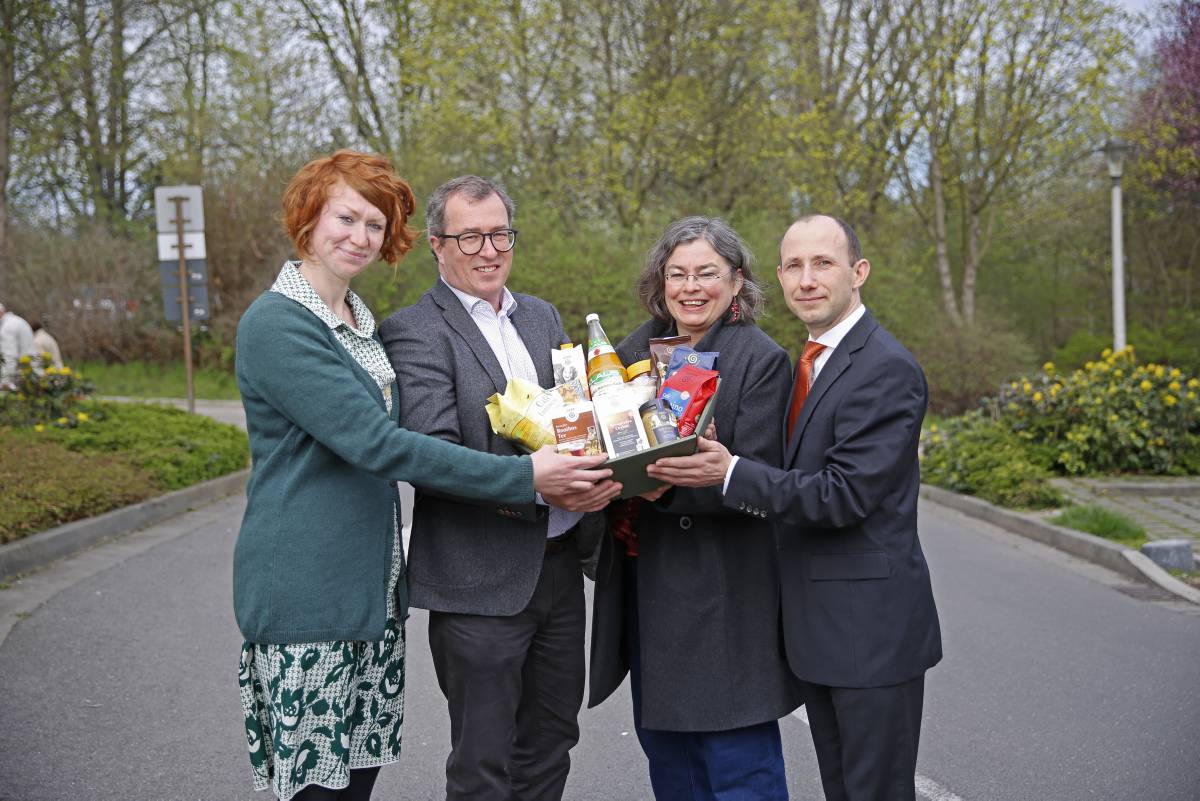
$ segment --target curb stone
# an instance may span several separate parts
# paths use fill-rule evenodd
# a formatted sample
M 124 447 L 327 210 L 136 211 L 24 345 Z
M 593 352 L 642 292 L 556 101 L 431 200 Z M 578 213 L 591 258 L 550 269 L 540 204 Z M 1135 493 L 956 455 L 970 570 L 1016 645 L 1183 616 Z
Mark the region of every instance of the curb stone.
M 249 468 L 90 518 L 72 522 L 27 537 L 0 547 L 0 582 L 33 570 L 106 540 L 113 539 L 179 515 L 191 509 L 244 490 L 250 474 Z
M 1012 532 L 1110 569 L 1129 578 L 1154 584 L 1189 602 L 1200 605 L 1200 591 L 1173 577 L 1143 554 L 1097 536 L 1048 523 L 1029 514 L 1004 509 L 977 498 L 960 494 L 927 484 L 921 483 L 920 495 L 931 501 L 993 524 Z

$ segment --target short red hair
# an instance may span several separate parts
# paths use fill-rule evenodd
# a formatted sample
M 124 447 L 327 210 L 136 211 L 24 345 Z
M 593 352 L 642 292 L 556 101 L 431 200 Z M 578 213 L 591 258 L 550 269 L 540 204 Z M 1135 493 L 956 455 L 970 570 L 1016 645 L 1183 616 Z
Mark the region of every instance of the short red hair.
M 287 186 L 282 197 L 283 225 L 301 257 L 309 253 L 312 233 L 325 206 L 332 188 L 342 181 L 384 214 L 386 222 L 380 257 L 389 264 L 394 264 L 410 250 L 418 232 L 405 224 L 415 210 L 415 199 L 410 185 L 396 173 L 390 161 L 383 156 L 342 149 L 329 156 L 313 160 L 300 169 Z

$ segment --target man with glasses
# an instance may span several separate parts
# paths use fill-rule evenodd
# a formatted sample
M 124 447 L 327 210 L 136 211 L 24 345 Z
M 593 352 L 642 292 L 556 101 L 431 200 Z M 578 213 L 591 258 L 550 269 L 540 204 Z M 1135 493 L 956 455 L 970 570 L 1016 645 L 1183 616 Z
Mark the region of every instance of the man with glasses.
M 569 751 L 579 738 L 577 716 L 583 699 L 585 605 L 579 555 L 574 539 L 582 512 L 602 508 L 621 488 L 609 480 L 570 496 L 542 497 L 525 508 L 482 506 L 460 498 L 421 493 L 414 508 L 408 575 L 411 606 L 429 609 L 429 642 L 439 684 L 448 702 L 452 751 L 447 761 L 447 799 L 561 799 L 570 764 Z M 513 445 L 493 434 L 484 410 L 487 398 L 516 376 L 545 387 L 554 385 L 550 352 L 567 340 L 556 308 L 534 296 L 512 293 L 506 287 L 518 231 L 511 227 L 515 205 L 499 185 L 477 176 L 461 176 L 438 187 L 429 199 L 426 216 L 429 243 L 441 276 L 416 304 L 392 315 L 380 325 L 380 333 L 400 386 L 400 425 L 497 455 L 516 453 Z

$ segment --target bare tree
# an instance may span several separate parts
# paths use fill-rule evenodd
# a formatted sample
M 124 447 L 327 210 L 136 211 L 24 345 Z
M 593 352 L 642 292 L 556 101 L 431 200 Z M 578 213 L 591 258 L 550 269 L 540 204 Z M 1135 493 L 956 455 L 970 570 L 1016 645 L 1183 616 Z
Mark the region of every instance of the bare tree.
M 785 112 L 792 121 L 788 140 L 796 182 L 805 185 L 807 194 L 817 205 L 832 204 L 861 227 L 869 230 L 894 180 L 897 168 L 906 159 L 913 135 L 904 128 L 919 88 L 917 73 L 931 46 L 912 19 L 925 0 L 835 0 L 799 0 L 791 17 L 780 24 L 781 43 L 787 59 L 780 94 L 785 100 Z
M 976 285 L 995 221 L 996 201 L 1007 193 L 1018 193 L 1047 175 L 1047 170 L 1087 143 L 1097 98 L 1126 43 L 1116 27 L 1119 17 L 1106 6 L 1082 0 L 1014 4 L 995 0 L 928 0 L 912 18 L 924 42 L 926 55 L 914 77 L 918 89 L 911 126 L 898 129 L 893 138 L 910 137 L 920 150 L 898 163 L 898 177 L 910 202 L 934 244 L 936 265 L 945 313 L 956 324 L 972 325 L 976 317 Z

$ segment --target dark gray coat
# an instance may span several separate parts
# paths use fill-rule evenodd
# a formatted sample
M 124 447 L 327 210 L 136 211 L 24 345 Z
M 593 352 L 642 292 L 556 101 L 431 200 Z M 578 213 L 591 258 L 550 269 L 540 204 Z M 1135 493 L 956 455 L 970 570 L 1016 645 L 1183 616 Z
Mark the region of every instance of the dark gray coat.
M 679 731 L 725 730 L 775 720 L 801 705 L 798 688 L 786 662 L 780 635 L 779 587 L 776 548 L 769 523 L 724 507 L 720 487 L 672 490 L 657 503 L 646 505 L 635 526 L 639 536 L 637 582 L 643 689 L 641 719 L 646 728 Z M 714 417 L 719 440 L 734 452 L 777 466 L 781 460 L 781 422 L 792 382 L 788 354 L 755 325 L 715 323 L 696 349 L 721 352 L 717 365 L 723 378 Z M 623 615 L 624 545 L 605 537 L 597 571 L 592 633 L 589 707 L 599 704 L 619 686 L 628 670 Z M 616 349 L 626 364 L 648 357 L 648 338 L 675 333 L 668 325 L 653 319 L 628 336 Z
M 419 491 L 415 507 L 409 553 L 408 578 L 411 606 L 446 612 L 488 615 L 513 615 L 528 606 L 544 561 L 547 519 L 531 501 L 525 506 L 481 505 L 465 499 Z M 518 454 L 516 447 L 492 433 L 485 409 L 487 397 L 504 390 L 508 381 L 485 338 L 451 289 L 439 279 L 414 305 L 394 313 L 380 324 L 380 336 L 396 373 L 399 387 L 399 422 L 403 428 L 439 437 L 480 451 L 506 455 Z M 541 386 L 553 386 L 550 351 L 566 341 L 561 320 L 553 305 L 532 296 L 514 293 L 518 305 L 511 318 L 535 365 Z

